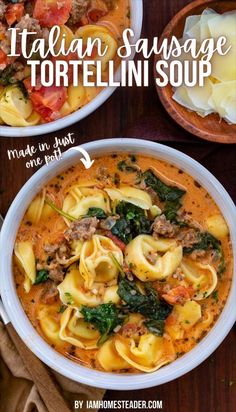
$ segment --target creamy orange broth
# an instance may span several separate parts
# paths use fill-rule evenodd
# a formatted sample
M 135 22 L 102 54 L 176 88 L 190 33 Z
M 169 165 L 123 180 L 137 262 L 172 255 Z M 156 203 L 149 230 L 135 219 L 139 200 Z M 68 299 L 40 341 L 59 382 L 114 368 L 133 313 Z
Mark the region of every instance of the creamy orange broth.
M 86 172 L 83 165 L 79 163 L 57 176 L 47 184 L 46 189 L 50 197 L 58 207 L 62 208 L 63 200 L 69 187 L 77 182 L 92 181 L 98 177 L 97 187 L 115 187 L 114 178 L 119 174 L 121 185 L 135 185 L 136 173 L 128 174 L 117 169 L 118 162 L 127 159 L 127 155 L 120 154 L 118 155 L 106 156 L 96 159 L 92 167 Z M 187 192 L 183 200 L 184 209 L 190 214 L 191 218 L 199 222 L 205 228 L 205 218 L 219 213 L 219 209 L 208 193 L 190 176 L 176 167 L 163 161 L 143 156 L 137 156 L 137 165 L 144 171 L 151 168 L 164 176 L 175 184 L 185 188 Z M 200 339 L 205 336 L 219 316 L 226 301 L 230 289 L 232 274 L 232 251 L 229 237 L 222 239 L 222 247 L 225 255 L 226 269 L 223 275 L 218 278 L 218 299 L 214 299 L 211 295 L 203 301 L 198 301 L 202 308 L 202 320 L 206 319 L 209 313 L 213 315 L 213 320 L 207 327 L 200 321 L 187 332 L 184 338 L 174 342 L 177 357 L 193 348 Z M 31 225 L 25 216 L 18 231 L 17 240 L 32 240 L 37 258 L 41 258 L 43 254 L 42 245 L 46 243 L 51 244 L 61 239 L 63 231 L 67 228 L 63 218 L 55 212 L 46 220 L 40 222 L 36 225 Z M 24 292 L 23 283 L 24 276 L 18 266 L 14 261 L 14 270 L 17 292 L 23 307 L 30 320 L 39 333 L 46 339 L 40 329 L 36 314 L 37 307 L 44 284 L 33 286 L 28 294 Z M 96 350 L 83 350 L 64 343 L 59 347 L 54 348 L 61 353 L 77 362 L 92 368 L 102 369 L 96 360 Z M 59 299 L 55 302 L 55 318 L 59 320 L 62 314 L 58 313 L 61 303 Z

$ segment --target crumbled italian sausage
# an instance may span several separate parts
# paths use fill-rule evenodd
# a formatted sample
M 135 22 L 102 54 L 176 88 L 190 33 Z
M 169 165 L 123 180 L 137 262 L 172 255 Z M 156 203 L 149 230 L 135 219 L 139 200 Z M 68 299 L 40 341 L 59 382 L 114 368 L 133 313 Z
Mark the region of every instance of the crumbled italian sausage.
M 153 232 L 153 236 L 155 239 L 159 237 L 159 235 L 171 238 L 175 237 L 179 229 L 178 229 L 177 225 L 174 224 L 167 220 L 165 215 L 163 214 L 155 218 L 153 225 L 152 226 Z
M 95 234 L 99 221 L 96 217 L 90 217 L 88 218 L 84 218 L 80 220 L 77 220 L 71 223 L 70 227 L 67 231 L 66 229 L 65 235 L 66 239 L 71 240 L 80 240 L 85 241 L 91 239 L 94 234 Z

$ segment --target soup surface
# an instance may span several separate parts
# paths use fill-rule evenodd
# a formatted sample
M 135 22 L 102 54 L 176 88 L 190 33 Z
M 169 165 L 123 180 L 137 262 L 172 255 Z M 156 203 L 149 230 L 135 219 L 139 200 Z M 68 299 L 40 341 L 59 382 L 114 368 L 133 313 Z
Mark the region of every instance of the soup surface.
M 4 0 L 0 0 L 0 124 L 5 124 L 11 126 L 30 126 L 49 122 L 68 115 L 84 106 L 96 97 L 102 89 L 101 87 L 83 87 L 83 66 L 77 66 L 77 71 L 73 72 L 73 66 L 68 63 L 72 61 L 84 60 L 101 61 L 101 76 L 103 81 L 107 81 L 109 61 L 114 61 L 115 71 L 119 64 L 117 49 L 122 43 L 122 33 L 130 24 L 130 7 L 129 0 L 39 0 L 33 2 L 29 0 L 8 2 Z M 40 54 L 32 49 L 33 43 L 38 39 L 44 39 L 46 51 L 49 46 L 49 39 L 50 31 L 53 26 L 60 26 L 60 34 L 54 48 L 57 58 L 49 53 L 46 58 L 53 69 L 53 78 L 48 87 L 42 85 L 41 70 L 46 73 L 46 82 L 50 78 L 47 67 L 41 68 L 44 60 Z M 68 55 L 60 54 L 63 39 L 66 52 L 72 41 L 80 42 L 79 50 L 84 54 L 87 46 L 88 38 L 95 42 L 90 53 L 80 60 L 77 53 L 71 51 Z M 68 80 L 68 86 L 55 84 L 54 78 L 58 78 L 59 69 L 57 64 L 59 60 L 69 65 L 65 69 Z M 17 28 L 16 43 L 16 52 L 20 57 L 9 57 L 11 49 L 11 28 Z M 28 61 L 37 60 L 36 87 L 31 87 L 31 70 Z M 25 58 L 22 49 L 21 36 L 24 29 L 31 33 L 27 35 L 27 54 L 30 58 Z M 95 77 L 96 66 L 90 66 L 89 70 L 95 75 L 90 77 L 89 81 L 93 81 Z M 99 57 L 96 39 L 100 39 L 102 45 Z M 74 86 L 73 78 L 78 78 L 79 86 Z M 101 55 L 107 47 L 107 52 L 103 57 Z M 57 65 L 57 74 L 54 69 Z
M 201 185 L 183 171 L 163 161 L 147 157 L 124 154 L 114 154 L 96 159 L 91 169 L 86 171 L 80 162 L 49 182 L 31 203 L 21 223 L 16 240 L 13 264 L 17 292 L 27 316 L 40 334 L 52 347 L 67 357 L 85 366 L 103 371 L 126 372 L 152 372 L 192 349 L 212 327 L 222 310 L 229 292 L 232 274 L 232 253 L 228 228 L 219 209 L 211 197 Z

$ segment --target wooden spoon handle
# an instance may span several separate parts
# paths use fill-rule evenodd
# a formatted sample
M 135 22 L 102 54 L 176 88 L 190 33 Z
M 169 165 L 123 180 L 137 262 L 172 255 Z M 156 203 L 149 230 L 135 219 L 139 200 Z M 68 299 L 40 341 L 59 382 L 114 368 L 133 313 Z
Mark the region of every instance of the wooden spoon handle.
M 33 380 L 49 412 L 71 412 L 66 402 L 60 392 L 60 388 L 54 378 L 50 372 L 49 368 L 42 362 L 31 352 L 18 335 L 10 322 L 6 326 L 8 332 L 18 351 L 21 358 Z

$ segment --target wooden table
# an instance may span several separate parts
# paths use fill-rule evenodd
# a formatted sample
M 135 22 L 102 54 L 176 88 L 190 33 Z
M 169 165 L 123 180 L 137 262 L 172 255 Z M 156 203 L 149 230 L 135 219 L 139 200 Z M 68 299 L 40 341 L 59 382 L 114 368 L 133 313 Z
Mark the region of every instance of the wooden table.
M 236 146 L 224 146 L 202 142 L 187 133 L 174 123 L 166 113 L 162 107 L 155 92 L 154 81 L 150 80 L 150 88 L 129 88 L 117 90 L 109 100 L 97 111 L 81 122 L 59 132 L 44 136 L 29 138 L 0 138 L 0 213 L 5 214 L 17 192 L 36 169 L 26 169 L 25 164 L 26 159 L 14 159 L 9 161 L 7 157 L 7 149 L 23 149 L 29 144 L 36 145 L 40 142 L 52 143 L 56 137 L 63 137 L 69 132 L 75 133 L 76 143 L 79 144 L 87 141 L 104 138 L 120 136 L 146 138 L 151 140 L 162 141 L 191 155 L 211 170 L 222 183 L 236 202 L 236 167 L 235 162 Z M 170 383 L 150 389 L 124 392 L 108 391 L 105 399 L 163 400 L 163 411 L 168 412 L 233 412 L 236 408 L 236 329 L 233 329 L 226 339 L 213 355 L 197 368 L 181 378 Z M 144 18 L 143 37 L 149 37 L 158 36 L 170 19 L 176 12 L 190 1 L 184 0 L 144 0 Z M 152 80 L 152 62 L 150 62 L 150 75 Z

